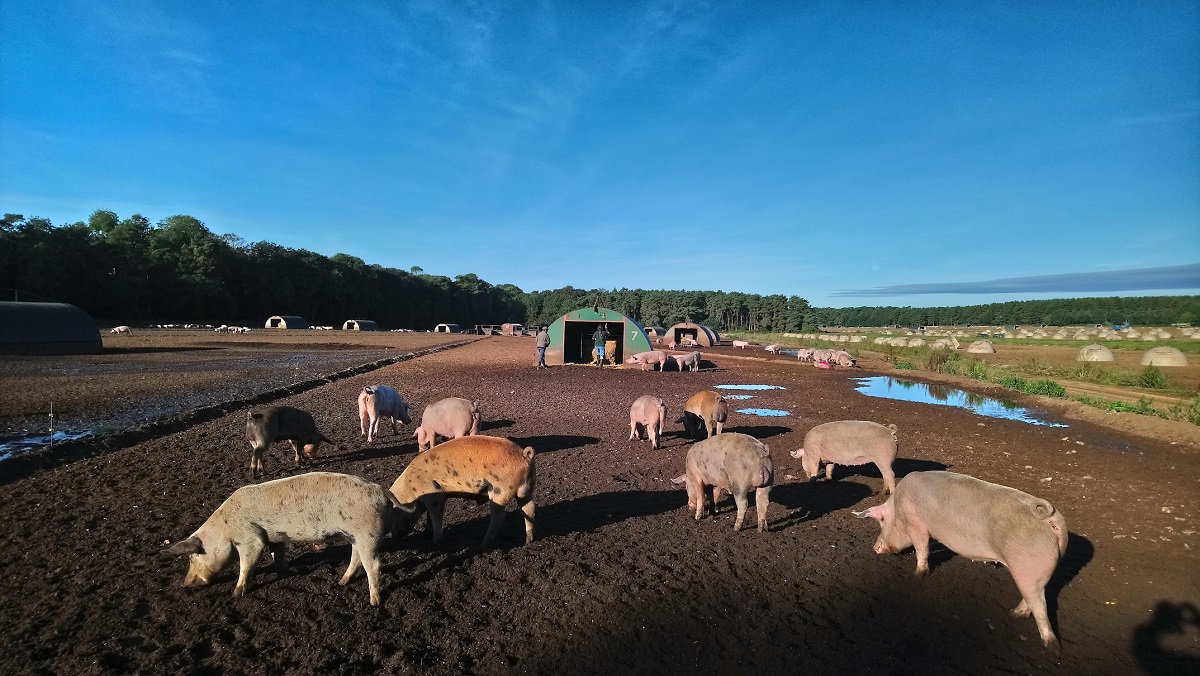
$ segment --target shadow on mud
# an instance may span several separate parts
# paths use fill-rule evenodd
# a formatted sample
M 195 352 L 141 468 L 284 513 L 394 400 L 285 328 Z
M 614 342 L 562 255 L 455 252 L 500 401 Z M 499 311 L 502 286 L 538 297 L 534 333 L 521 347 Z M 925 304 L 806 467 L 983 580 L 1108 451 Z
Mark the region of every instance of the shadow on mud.
M 577 435 L 541 435 L 529 437 L 511 437 L 512 441 L 522 447 L 532 446 L 537 454 L 541 454 L 599 443 L 600 439 L 596 437 Z
M 777 485 L 771 489 L 770 500 L 788 509 L 788 515 L 771 523 L 770 530 L 775 531 L 781 530 L 796 524 L 814 520 L 836 511 L 848 509 L 855 506 L 872 495 L 873 491 L 870 487 L 854 482 L 821 481 L 817 482 L 799 482 Z M 847 511 L 846 517 L 853 516 Z
M 485 420 L 480 423 L 480 431 L 481 433 L 492 430 L 512 427 L 515 423 L 515 421 L 507 419 L 500 419 L 491 421 Z
M 941 462 L 917 459 L 896 458 L 893 464 L 893 471 L 897 481 L 912 472 L 929 471 L 945 471 L 951 466 Z M 862 465 L 851 466 L 843 465 L 836 465 L 833 474 L 835 479 L 851 476 L 860 476 L 878 479 L 882 480 L 882 476 L 877 466 L 873 462 Z
M 1156 605 L 1149 620 L 1135 628 L 1132 639 L 1132 651 L 1139 667 L 1148 674 L 1155 675 L 1200 673 L 1200 655 L 1186 653 L 1181 649 L 1194 644 L 1200 631 L 1200 607 L 1189 601 L 1175 603 L 1161 599 Z
M 740 433 L 748 435 L 760 440 L 782 435 L 787 434 L 793 431 L 791 428 L 773 425 L 738 425 L 736 426 L 727 428 L 727 431 Z

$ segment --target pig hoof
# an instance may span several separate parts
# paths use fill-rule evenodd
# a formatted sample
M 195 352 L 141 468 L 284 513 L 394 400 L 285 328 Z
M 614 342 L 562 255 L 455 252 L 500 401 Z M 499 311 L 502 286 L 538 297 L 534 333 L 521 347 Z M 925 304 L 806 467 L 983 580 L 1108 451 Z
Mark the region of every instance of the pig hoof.
M 914 575 L 917 577 L 922 577 L 928 574 L 929 570 L 928 567 L 918 567 L 915 571 Z

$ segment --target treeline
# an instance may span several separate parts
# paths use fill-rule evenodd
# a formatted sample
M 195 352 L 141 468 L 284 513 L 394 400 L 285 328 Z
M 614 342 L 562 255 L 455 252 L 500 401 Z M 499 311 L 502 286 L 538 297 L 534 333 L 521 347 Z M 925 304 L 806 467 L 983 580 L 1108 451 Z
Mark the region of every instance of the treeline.
M 316 325 L 339 325 L 347 319 L 373 319 L 388 328 L 431 328 L 439 322 L 502 323 L 525 313 L 521 290 L 511 285 L 494 286 L 470 273 L 451 278 L 370 265 L 356 257 L 340 254 L 329 257 L 302 249 L 291 249 L 268 242 L 246 243 L 235 236 L 218 236 L 193 216 L 175 215 L 153 224 L 139 214 L 121 219 L 112 211 L 99 210 L 84 221 L 56 227 L 48 219 L 6 214 L 0 222 L 0 288 L 20 289 L 47 298 L 77 305 L 97 319 L 126 322 L 181 323 L 185 322 L 232 323 L 259 326 L 271 315 L 299 315 Z
M 1044 324 L 1057 326 L 1098 324 L 1165 325 L 1179 322 L 1194 323 L 1200 316 L 1200 296 L 1155 296 L 1151 297 L 1105 297 L 1017 301 L 969 306 L 924 308 L 888 307 L 818 308 L 816 312 L 819 322 L 825 326 L 866 327 L 884 326 L 975 325 L 1025 325 Z
M 515 321 L 530 325 L 548 324 L 571 310 L 596 304 L 623 312 L 646 325 L 667 326 L 689 320 L 723 331 L 814 331 L 820 326 L 882 326 L 1123 323 L 1163 325 L 1200 319 L 1200 296 L 1059 299 L 934 308 L 888 307 L 814 308 L 801 296 L 763 295 L 721 291 L 561 289 L 526 293 L 511 284 L 493 285 L 469 273 L 452 278 L 425 274 L 417 266 L 407 271 L 373 265 L 346 254 L 325 255 L 266 242 L 247 243 L 234 235 L 216 235 L 194 217 L 175 214 L 154 224 L 139 214 L 122 219 L 112 211 L 98 210 L 85 221 L 56 226 L 48 220 L 7 213 L 0 222 L 0 288 L 20 289 L 46 298 L 76 304 L 101 321 L 172 323 L 202 322 L 259 325 L 270 315 L 299 315 L 316 325 L 339 325 L 347 319 L 373 319 L 386 328 L 428 329 L 443 321 L 469 326 Z

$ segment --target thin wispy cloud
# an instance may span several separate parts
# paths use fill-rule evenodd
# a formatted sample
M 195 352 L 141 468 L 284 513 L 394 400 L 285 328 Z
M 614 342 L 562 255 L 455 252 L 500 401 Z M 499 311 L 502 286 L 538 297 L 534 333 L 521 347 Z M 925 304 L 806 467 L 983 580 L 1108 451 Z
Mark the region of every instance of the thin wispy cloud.
M 873 288 L 835 291 L 830 295 L 840 297 L 874 297 L 943 294 L 994 294 L 1052 292 L 1093 293 L 1156 290 L 1200 289 L 1200 264 L 1183 265 L 1098 272 L 1061 274 L 997 279 L 988 281 L 897 285 Z

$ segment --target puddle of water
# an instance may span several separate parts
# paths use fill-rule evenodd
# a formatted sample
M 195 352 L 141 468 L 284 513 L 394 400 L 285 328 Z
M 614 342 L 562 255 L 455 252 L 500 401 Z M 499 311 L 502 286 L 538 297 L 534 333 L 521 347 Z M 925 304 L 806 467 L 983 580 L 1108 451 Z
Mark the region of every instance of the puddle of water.
M 764 408 L 745 408 L 743 409 L 738 409 L 737 412 L 760 416 L 771 417 L 781 417 L 791 415 L 788 411 Z
M 781 390 L 786 389 L 785 387 L 773 385 L 751 384 L 734 384 L 730 385 L 716 385 L 716 389 L 743 390 L 773 390 L 777 389 Z
M 855 390 L 868 396 L 920 403 L 963 408 L 982 416 L 1013 420 L 1034 425 L 1067 428 L 1066 424 L 1046 420 L 1040 412 L 1018 406 L 1015 402 L 995 399 L 974 394 L 946 385 L 920 383 L 893 378 L 888 375 L 855 379 L 859 384 Z
M 7 459 L 17 454 L 37 450 L 49 445 L 51 440 L 50 435 L 23 437 L 6 441 L 0 443 L 0 461 Z M 92 432 L 71 433 L 59 431 L 54 433 L 53 438 L 55 443 L 74 440 L 88 436 Z
M 746 400 L 755 398 L 755 395 L 741 394 L 728 394 L 723 396 L 724 398 L 730 400 Z

